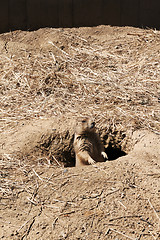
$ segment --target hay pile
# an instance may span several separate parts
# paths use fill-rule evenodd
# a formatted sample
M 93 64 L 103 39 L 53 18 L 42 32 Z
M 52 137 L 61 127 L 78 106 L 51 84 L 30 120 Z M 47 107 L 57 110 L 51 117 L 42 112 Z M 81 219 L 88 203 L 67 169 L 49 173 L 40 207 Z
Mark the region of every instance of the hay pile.
M 1 108 L 1 121 L 0 132 L 10 131 L 18 124 L 24 121 L 33 119 L 46 118 L 68 114 L 72 117 L 76 117 L 80 115 L 93 115 L 98 123 L 101 130 L 106 123 L 109 126 L 118 124 L 122 130 L 131 129 L 142 127 L 160 134 L 160 83 L 159 85 L 160 66 L 159 62 L 160 56 L 160 32 L 158 31 L 129 28 L 113 28 L 105 26 L 95 28 L 63 29 L 42 29 L 35 32 L 24 32 L 20 31 L 3 34 L 0 35 L 0 86 Z

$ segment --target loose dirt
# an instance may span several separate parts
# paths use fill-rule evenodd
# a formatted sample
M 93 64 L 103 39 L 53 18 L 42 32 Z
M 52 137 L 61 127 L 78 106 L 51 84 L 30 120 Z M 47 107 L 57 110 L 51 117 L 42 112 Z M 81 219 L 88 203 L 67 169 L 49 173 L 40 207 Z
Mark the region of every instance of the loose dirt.
M 156 30 L 125 27 L 98 26 L 89 28 L 55 29 L 48 28 L 30 32 L 16 31 L 0 35 L 0 96 L 1 100 L 0 111 L 1 116 L 0 123 L 0 174 L 1 178 L 0 193 L 0 238 L 13 240 L 24 239 L 51 239 L 55 240 L 68 239 L 86 240 L 93 239 L 106 239 L 123 240 L 127 239 L 142 240 L 160 239 L 160 82 L 159 78 L 160 72 L 160 32 Z M 74 130 L 77 118 L 83 116 L 92 116 L 96 122 L 97 131 L 100 135 L 109 158 L 107 162 L 75 169 L 75 159 L 73 147 Z

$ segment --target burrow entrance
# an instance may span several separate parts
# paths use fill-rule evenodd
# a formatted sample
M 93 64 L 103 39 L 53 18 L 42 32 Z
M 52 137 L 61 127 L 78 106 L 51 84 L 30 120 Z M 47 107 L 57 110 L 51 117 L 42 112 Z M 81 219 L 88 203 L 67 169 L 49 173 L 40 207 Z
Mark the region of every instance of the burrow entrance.
M 65 167 L 74 167 L 75 165 L 75 155 L 73 147 L 74 134 L 72 134 L 68 131 L 64 134 L 55 132 L 54 135 L 47 136 L 47 135 L 42 138 L 40 143 L 38 147 L 41 151 L 44 157 L 45 154 L 45 156 L 49 156 L 51 164 L 64 166 Z M 120 157 L 128 154 L 127 147 L 127 137 L 125 133 L 117 130 L 118 131 L 112 131 L 112 129 L 106 133 L 102 133 L 101 135 L 102 141 L 105 147 L 105 151 L 108 157 L 109 162 L 110 161 L 115 160 Z
M 109 145 L 105 151 L 108 157 L 108 160 L 115 160 L 119 158 L 120 157 L 127 155 L 127 153 L 121 149 L 121 147 L 116 148 L 118 147 L 112 147 L 110 143 Z
M 122 132 L 123 131 L 114 130 L 111 128 L 110 128 L 107 133 L 108 134 L 104 134 L 103 139 L 103 143 L 105 147 L 105 151 L 108 157 L 108 159 L 109 161 L 118 159 L 120 157 L 127 155 L 128 152 L 127 147 L 127 138 L 126 133 Z

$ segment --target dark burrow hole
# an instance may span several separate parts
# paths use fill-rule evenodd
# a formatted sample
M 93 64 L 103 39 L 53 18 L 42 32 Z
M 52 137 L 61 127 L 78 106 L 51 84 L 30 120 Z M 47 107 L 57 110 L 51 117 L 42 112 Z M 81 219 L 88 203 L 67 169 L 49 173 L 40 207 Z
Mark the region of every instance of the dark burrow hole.
M 75 167 L 75 156 L 73 150 L 69 152 L 65 151 L 64 151 L 62 155 L 63 155 L 64 163 L 64 167 Z
M 112 161 L 118 159 L 120 157 L 127 155 L 122 149 L 121 151 L 121 147 L 115 147 L 111 146 L 111 144 L 109 144 L 109 145 L 105 150 L 106 153 L 108 157 L 108 161 Z M 63 152 L 64 166 L 65 167 L 75 167 L 75 156 L 73 151 L 69 152 L 65 151 L 67 152 Z
M 115 160 L 120 157 L 127 155 L 122 149 L 121 151 L 121 147 L 112 147 L 109 143 L 109 145 L 105 150 L 106 153 L 108 157 L 108 160 Z

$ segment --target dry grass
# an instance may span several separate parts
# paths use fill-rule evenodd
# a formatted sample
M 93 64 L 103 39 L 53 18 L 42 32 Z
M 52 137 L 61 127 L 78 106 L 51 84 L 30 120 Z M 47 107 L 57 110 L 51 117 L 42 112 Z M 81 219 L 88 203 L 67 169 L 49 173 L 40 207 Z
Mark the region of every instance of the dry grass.
M 131 130 L 142 127 L 160 135 L 160 61 L 159 31 L 126 28 L 111 28 L 102 26 L 97 28 L 67 29 L 46 29 L 33 32 L 13 32 L 0 35 L 0 115 L 0 130 L 1 136 L 13 131 L 19 126 L 27 121 L 55 116 L 59 117 L 66 115 L 75 118 L 81 115 L 93 115 L 96 119 L 100 130 L 112 126 L 112 132 L 117 126 L 123 131 Z M 22 208 L 27 200 L 30 204 L 27 220 L 20 219 L 20 225 L 15 227 L 12 219 L 12 228 L 18 232 L 24 231 L 23 235 L 28 234 L 36 218 L 40 215 L 42 210 L 47 213 L 46 207 L 51 209 L 49 214 L 56 216 L 51 228 L 57 228 L 56 222 L 66 214 L 73 213 L 71 206 L 67 212 L 63 214 L 63 206 L 54 206 L 54 202 L 67 203 L 66 196 L 75 185 L 74 175 L 77 179 L 86 181 L 87 176 L 85 171 L 69 174 L 63 168 L 52 165 L 51 169 L 49 159 L 35 159 L 35 170 L 33 164 L 29 164 L 28 159 L 21 159 L 14 155 L 4 154 L 0 162 L 0 174 L 2 178 L 0 190 L 2 197 L 1 209 L 4 208 L 4 212 L 14 200 L 18 212 L 18 208 Z M 108 211 L 115 220 L 127 215 L 126 207 L 130 206 L 134 216 L 138 203 L 142 212 L 148 220 L 148 214 L 155 217 L 155 227 L 150 226 L 151 232 L 147 232 L 149 238 L 158 239 L 157 221 L 160 221 L 154 205 L 157 200 L 152 204 L 149 199 L 150 209 L 147 213 L 142 208 L 140 196 L 138 188 L 135 210 L 132 204 L 133 197 L 128 198 L 128 204 L 120 203 L 123 197 L 118 194 L 116 185 L 118 180 L 121 188 L 121 182 L 124 176 L 120 176 L 121 170 L 113 176 L 114 170 L 118 171 L 120 166 L 111 170 L 112 164 L 107 171 L 102 169 L 103 175 L 101 185 L 104 189 L 110 184 L 111 193 L 117 194 L 109 200 L 107 194 L 103 212 L 108 203 Z M 143 237 L 143 231 L 140 235 L 142 224 L 137 227 L 137 234 L 130 230 L 126 231 L 127 227 L 132 228 L 132 220 L 128 220 L 130 225 L 125 226 L 125 222 L 120 223 L 113 228 L 109 228 L 106 234 L 117 234 L 129 239 L 136 234 Z M 77 200 L 81 192 L 88 193 L 88 188 L 75 192 L 75 196 L 71 198 L 81 203 L 83 200 Z M 95 171 L 99 168 L 95 168 L 94 175 L 91 179 L 95 183 L 89 185 L 92 192 L 99 180 L 95 181 Z M 113 198 L 124 211 L 123 215 L 119 209 L 114 216 L 115 208 Z M 33 206 L 42 208 L 32 218 L 29 214 L 33 212 Z M 50 194 L 55 197 L 55 190 L 59 199 L 50 202 Z M 25 193 L 25 197 L 21 199 L 21 205 L 17 204 L 21 193 Z M 132 188 L 123 186 L 124 191 L 132 191 Z M 78 210 L 75 209 L 75 219 L 79 219 Z M 79 212 L 86 214 L 83 205 Z M 103 225 L 103 215 L 98 217 Z M 98 204 L 103 203 L 100 195 Z M 142 186 L 142 196 L 146 187 Z M 83 185 L 80 181 L 76 188 Z M 132 180 L 132 172 L 128 178 Z M 93 198 L 89 198 L 89 206 Z M 4 225 L 8 226 L 5 218 Z M 50 169 L 50 176 L 46 174 Z M 107 178 L 110 173 L 112 178 Z M 128 167 L 125 164 L 123 170 Z M 71 182 L 67 181 L 71 176 Z M 67 186 L 69 190 L 65 193 Z M 24 228 L 28 229 L 26 234 Z M 65 194 L 62 198 L 63 190 Z M 55 207 L 55 212 L 51 213 Z M 108 226 L 112 226 L 109 221 Z M 61 212 L 57 215 L 60 208 Z M 106 214 L 107 223 L 108 218 Z
M 57 30 L 48 29 L 42 37 L 43 43 L 40 44 L 37 39 L 34 40 L 29 36 L 34 33 L 23 33 L 19 32 L 20 36 L 24 34 L 20 39 L 20 45 L 16 44 L 18 33 L 10 33 L 3 35 L 3 41 L 7 44 L 2 48 L 0 57 L 1 117 L 1 124 L 0 128 L 1 132 L 10 131 L 20 122 L 32 119 L 43 118 L 54 116 L 60 116 L 67 113 L 73 116 L 77 116 L 86 114 L 95 116 L 100 128 L 106 122 L 115 123 L 119 124 L 122 129 L 130 129 L 136 127 L 143 127 L 151 130 L 159 134 L 160 132 L 160 86 L 159 82 L 160 70 L 160 49 L 159 45 L 160 35 L 160 31 L 131 29 L 121 34 L 118 32 L 113 37 L 106 32 L 106 40 L 94 40 L 95 35 L 88 38 L 85 29 L 79 30 L 75 29 Z M 40 29 L 35 35 L 41 36 L 42 32 Z M 30 41 L 26 48 L 27 38 Z M 101 32 L 101 26 L 96 30 Z M 58 40 L 52 38 L 54 34 Z

